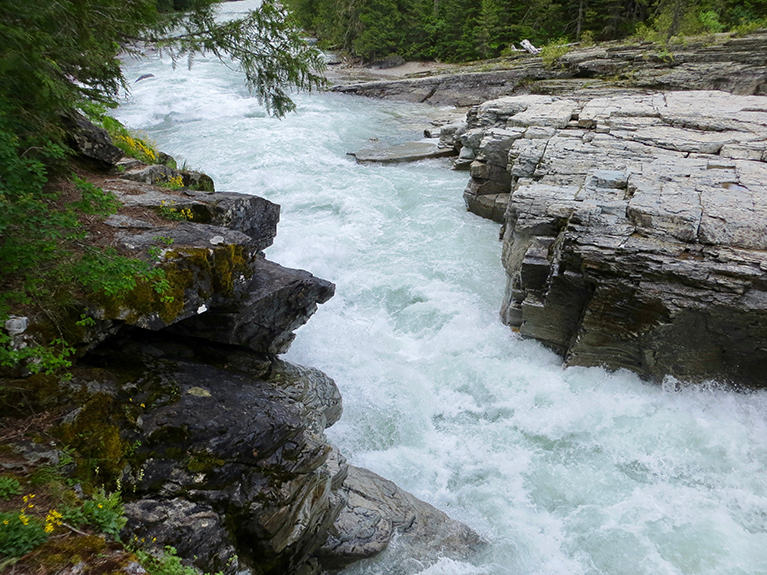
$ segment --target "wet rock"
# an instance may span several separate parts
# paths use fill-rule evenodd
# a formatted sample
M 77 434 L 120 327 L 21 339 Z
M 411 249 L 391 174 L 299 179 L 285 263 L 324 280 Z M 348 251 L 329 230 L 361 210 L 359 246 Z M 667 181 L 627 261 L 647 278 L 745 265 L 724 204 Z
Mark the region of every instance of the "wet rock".
M 215 572 L 222 572 L 228 575 L 237 572 L 240 566 L 234 546 L 220 515 L 209 505 L 194 503 L 185 499 L 177 498 L 169 500 L 147 498 L 125 504 L 125 515 L 128 519 L 123 538 L 127 541 L 141 541 L 144 548 L 159 555 L 163 553 L 165 545 L 172 545 L 180 557 L 188 558 L 184 563 Z
M 320 413 L 310 413 L 319 402 L 304 390 L 320 388 L 310 382 L 300 382 L 302 373 L 315 380 L 322 379 L 310 370 L 280 363 L 281 374 L 291 374 L 293 388 L 302 388 L 302 402 L 291 399 L 283 386 L 199 361 L 197 354 L 219 361 L 231 354 L 242 354 L 235 348 L 217 346 L 199 349 L 192 339 L 173 340 L 161 335 L 135 333 L 130 339 L 104 346 L 85 359 L 96 366 L 122 365 L 122 358 L 132 358 L 131 377 L 115 376 L 122 383 L 113 400 L 140 407 L 140 416 L 122 432 L 138 446 L 123 477 L 128 523 L 124 531 L 124 539 L 142 539 L 160 548 L 170 544 L 199 569 L 209 572 L 235 573 L 245 565 L 258 565 L 259 573 L 293 573 L 308 560 L 310 554 L 321 545 L 344 502 L 342 496 L 334 492 L 333 485 L 341 482 L 335 477 L 346 472 L 341 455 L 330 458 L 333 449 L 315 424 L 326 419 L 326 408 Z M 329 378 L 324 379 L 323 386 L 334 386 Z M 337 397 L 337 390 L 322 394 Z M 105 377 L 103 366 L 96 375 Z
M 342 412 L 342 399 L 339 391 L 334 381 L 324 373 L 316 369 L 295 365 L 276 359 L 271 365 L 269 380 L 281 389 L 293 400 L 301 403 L 307 408 L 308 416 L 316 432 L 321 432 L 340 420 Z
M 418 161 L 425 159 L 447 157 L 457 155 L 453 147 L 441 147 L 430 142 L 411 142 L 386 148 L 362 150 L 355 153 L 349 154 L 355 157 L 358 163 L 369 163 L 373 162 L 382 163 L 394 163 Z
M 349 466 L 347 477 L 341 489 L 348 501 L 334 524 L 332 534 L 316 555 L 325 569 L 338 570 L 358 560 L 372 557 L 384 551 L 396 536 L 398 561 L 394 563 L 395 572 L 400 572 L 407 561 L 417 561 L 423 566 L 436 561 L 441 557 L 465 559 L 478 551 L 485 544 L 480 536 L 464 525 L 454 520 L 430 505 L 401 490 L 393 483 L 366 469 Z
M 213 341 L 244 346 L 257 351 L 273 354 L 282 353 L 287 350 L 294 338 L 293 330 L 303 325 L 316 310 L 318 304 L 327 301 L 334 293 L 334 284 L 317 278 L 305 271 L 288 269 L 263 259 L 256 259 L 250 267 L 252 278 L 242 289 L 231 295 L 224 293 L 216 295 L 206 303 L 207 310 L 181 322 L 173 330 L 179 333 L 190 334 Z

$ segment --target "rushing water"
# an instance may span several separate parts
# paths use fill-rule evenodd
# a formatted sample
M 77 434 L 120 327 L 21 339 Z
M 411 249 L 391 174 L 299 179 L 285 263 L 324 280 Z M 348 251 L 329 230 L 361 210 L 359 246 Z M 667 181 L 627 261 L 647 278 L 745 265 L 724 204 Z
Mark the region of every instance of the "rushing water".
M 433 574 L 547 574 L 568 575 L 767 574 L 767 393 L 738 394 L 712 387 L 653 386 L 628 373 L 563 367 L 559 359 L 533 342 L 520 340 L 499 322 L 498 313 L 504 283 L 496 225 L 465 212 L 461 196 L 468 175 L 450 171 L 443 160 L 396 166 L 358 165 L 346 153 L 377 143 L 396 143 L 416 139 L 435 109 L 330 94 L 298 95 L 298 112 L 281 121 L 268 116 L 247 93 L 240 75 L 217 63 L 198 58 L 191 70 L 151 56 L 148 60 L 125 62 L 129 80 L 151 73 L 155 76 L 137 83 L 116 116 L 133 128 L 144 131 L 165 151 L 214 177 L 218 189 L 261 195 L 283 206 L 277 242 L 266 254 L 283 265 L 302 268 L 336 283 L 337 292 L 299 332 L 287 359 L 324 370 L 336 380 L 344 396 L 345 416 L 327 433 L 353 464 L 371 469 L 473 527 L 492 542 L 486 553 L 462 562 L 442 559 L 431 565 L 399 564 L 399 572 Z M 346 570 L 350 574 L 391 573 L 397 561 L 396 544 L 382 556 Z M 248 2 L 225 5 L 228 10 L 242 9 Z

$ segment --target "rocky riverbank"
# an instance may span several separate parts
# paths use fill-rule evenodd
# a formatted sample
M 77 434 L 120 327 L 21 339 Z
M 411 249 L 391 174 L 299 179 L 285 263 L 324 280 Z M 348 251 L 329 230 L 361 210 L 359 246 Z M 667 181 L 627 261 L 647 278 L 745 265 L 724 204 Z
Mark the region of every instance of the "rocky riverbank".
M 543 66 L 540 58 L 526 57 L 509 69 L 338 87 L 340 91 L 370 96 L 459 105 L 484 102 L 469 109 L 466 123 L 443 127 L 440 144 L 461 154 L 454 167 L 471 171 L 464 198 L 470 211 L 503 224 L 503 263 L 508 278 L 501 319 L 524 336 L 535 338 L 563 355 L 567 364 L 629 369 L 656 381 L 668 376 L 695 381 L 711 379 L 753 386 L 767 386 L 761 367 L 767 359 L 767 286 L 764 217 L 767 211 L 767 96 L 767 33 L 744 38 L 723 38 L 668 47 L 663 54 L 651 45 L 605 45 L 567 53 L 552 68 Z
M 75 140 L 83 156 L 90 158 L 93 179 L 122 203 L 119 212 L 94 228 L 91 236 L 164 270 L 167 287 L 158 291 L 145 282 L 126 295 L 101 294 L 79 302 L 53 327 L 45 314 L 15 317 L 5 327 L 17 348 L 45 342 L 54 328 L 64 331 L 78 358 L 68 377 L 32 375 L 21 368 L 0 373 L 2 385 L 19 392 L 19 400 L 49 410 L 57 421 L 45 434 L 59 440 L 49 449 L 51 459 L 65 460 L 61 444 L 73 453 L 80 474 L 122 491 L 128 523 L 122 532 L 122 541 L 141 541 L 149 551 L 172 546 L 185 561 L 207 572 L 270 574 L 322 573 L 380 553 L 395 536 L 407 545 L 402 559 L 436 560 L 439 556 L 466 557 L 484 544 L 476 533 L 368 471 L 350 467 L 323 433 L 342 416 L 342 399 L 333 380 L 318 370 L 286 363 L 278 357 L 293 341 L 294 333 L 334 291 L 334 285 L 301 270 L 290 270 L 267 260 L 262 251 L 274 242 L 280 207 L 257 196 L 196 190 L 213 187 L 205 176 L 161 165 L 147 166 L 121 157 L 102 132 L 81 122 Z M 8 441 L 0 461 L 6 469 L 33 470 L 40 453 L 34 442 L 25 437 Z M 143 573 L 135 563 L 126 563 L 114 572 Z M 91 568 L 78 562 L 70 573 Z
M 595 96 L 605 87 L 634 88 L 654 90 L 722 90 L 739 94 L 767 94 L 767 33 L 763 32 L 739 38 L 723 34 L 662 46 L 650 43 L 633 43 L 610 42 L 588 47 L 577 47 L 547 65 L 540 56 L 521 53 L 509 58 L 479 63 L 444 71 L 425 72 L 426 76 L 339 84 L 332 89 L 342 93 L 447 106 L 471 106 L 506 95 L 533 93 L 564 96 L 577 89 L 590 90 Z
M 485 103 L 470 113 L 469 129 L 461 137 L 476 158 L 471 165 L 472 178 L 464 196 L 472 211 L 504 222 L 504 261 L 508 282 L 501 314 L 504 321 L 525 336 L 536 338 L 561 353 L 569 365 L 595 365 L 631 369 L 652 380 L 671 375 L 687 380 L 715 379 L 760 386 L 767 384 L 761 371 L 765 356 L 767 300 L 764 217 L 767 212 L 767 97 L 702 92 L 635 93 L 579 101 L 545 96 L 510 97 Z

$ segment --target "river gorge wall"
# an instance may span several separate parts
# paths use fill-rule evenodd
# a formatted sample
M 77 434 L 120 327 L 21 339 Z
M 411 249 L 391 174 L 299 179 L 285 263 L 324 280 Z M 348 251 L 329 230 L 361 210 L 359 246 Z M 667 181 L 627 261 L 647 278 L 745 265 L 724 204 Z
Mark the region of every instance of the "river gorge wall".
M 455 168 L 469 170 L 470 179 L 463 196 L 469 211 L 500 223 L 507 283 L 501 310 L 501 320 L 523 336 L 535 338 L 562 355 L 567 365 L 626 368 L 659 382 L 669 375 L 687 381 L 713 380 L 759 387 L 767 384 L 761 368 L 767 358 L 767 261 L 764 257 L 765 219 L 767 212 L 767 77 L 767 34 L 724 39 L 711 43 L 696 42 L 659 49 L 650 45 L 607 45 L 572 51 L 548 68 L 531 56 L 503 70 L 340 86 L 339 91 L 370 96 L 457 105 L 473 104 L 465 123 L 443 127 L 440 144 L 459 153 Z
M 658 93 L 635 92 L 585 100 L 532 96 L 509 97 L 484 103 L 469 114 L 468 130 L 461 137 L 466 143 L 477 142 L 465 197 L 470 210 L 503 222 L 503 263 L 508 278 L 501 314 L 503 321 L 525 336 L 535 338 L 564 355 L 566 364 L 630 369 L 657 381 L 669 375 L 686 380 L 712 379 L 760 386 L 766 384 L 760 367 L 765 360 L 767 297 L 764 221 L 767 208 L 767 97 L 735 96 L 722 92 L 699 91 Z
M 334 285 L 305 271 L 288 269 L 266 259 L 263 250 L 275 240 L 280 206 L 256 196 L 212 191 L 213 181 L 201 174 L 124 158 L 103 133 L 79 117 L 73 124 L 73 143 L 90 163 L 91 179 L 120 201 L 120 209 L 91 232 L 90 240 L 151 263 L 163 272 L 167 284 L 162 290 L 142 281 L 126 295 L 96 294 L 78 302 L 53 326 L 44 313 L 12 317 L 5 327 L 17 349 L 46 342 L 55 331 L 63 332 L 78 358 L 67 376 L 32 374 L 23 367 L 1 369 L 0 382 L 58 416 L 60 422 L 48 432 L 60 440 L 59 447 L 46 447 L 53 459 L 64 460 L 61 444 L 70 450 L 81 473 L 91 473 L 91 480 L 122 491 L 127 522 L 120 537 L 155 552 L 171 545 L 185 562 L 209 573 L 312 574 L 334 571 L 383 551 L 396 535 L 406 557 L 428 562 L 441 557 L 465 557 L 485 544 L 475 532 L 370 471 L 350 466 L 324 434 L 342 415 L 342 398 L 333 380 L 318 370 L 283 362 L 278 356 L 289 348 L 296 330 L 334 293 Z M 6 445 L 17 469 L 33 469 L 41 448 L 33 442 L 17 440 Z M 117 571 L 134 574 L 145 572 L 134 562 Z M 186 182 L 180 189 L 169 189 L 168 182 Z

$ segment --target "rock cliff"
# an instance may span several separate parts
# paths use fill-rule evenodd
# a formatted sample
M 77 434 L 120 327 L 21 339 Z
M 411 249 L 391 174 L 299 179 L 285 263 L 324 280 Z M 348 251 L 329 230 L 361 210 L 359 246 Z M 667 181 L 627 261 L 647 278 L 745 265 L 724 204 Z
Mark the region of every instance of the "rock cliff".
M 767 358 L 767 272 L 765 220 L 767 213 L 767 96 L 738 96 L 719 91 L 667 92 L 632 91 L 595 98 L 536 96 L 506 97 L 473 108 L 461 137 L 463 158 L 471 158 L 471 181 L 464 195 L 471 210 L 504 223 L 503 262 L 508 278 L 501 319 L 527 337 L 534 337 L 561 353 L 569 365 L 624 367 L 656 380 L 671 375 L 688 380 L 716 379 L 760 386 L 767 384 L 761 367 Z
M 205 177 L 163 166 L 142 166 L 126 160 L 116 160 L 131 167 L 100 178 L 99 184 L 118 198 L 123 207 L 96 232 L 102 240 L 163 270 L 167 284 L 162 290 L 143 280 L 129 294 L 96 294 L 77 304 L 60 323 L 79 358 L 68 377 L 33 376 L 20 370 L 0 372 L 0 380 L 62 415 L 53 433 L 76 455 L 75 462 L 94 483 L 121 486 L 128 520 L 122 540 L 143 542 L 151 550 L 171 546 L 189 563 L 207 572 L 269 574 L 320 573 L 381 552 L 397 534 L 412 542 L 405 556 L 467 555 L 483 544 L 474 532 L 373 474 L 347 466 L 344 457 L 329 443 L 323 431 L 341 418 L 342 400 L 333 379 L 315 369 L 288 364 L 278 358 L 291 344 L 294 333 L 334 291 L 333 285 L 304 271 L 287 269 L 266 259 L 263 252 L 274 240 L 280 207 L 256 196 L 198 191 L 186 186 L 176 191 L 154 185 L 172 179 L 206 184 Z M 17 347 L 46 340 L 45 317 L 15 317 L 5 328 Z M 116 162 L 108 143 L 92 144 L 80 139 L 90 158 L 104 164 Z M 374 537 L 353 518 L 359 515 L 375 519 Z M 9 448 L 32 457 L 29 445 L 12 443 Z
M 670 45 L 608 43 L 570 51 L 547 66 L 540 57 L 525 55 L 474 65 L 452 74 L 337 86 L 338 92 L 447 105 L 473 105 L 464 124 L 442 129 L 441 146 L 453 146 L 460 155 L 453 167 L 471 172 L 464 198 L 469 211 L 502 224 L 503 258 L 508 282 L 501 311 L 502 320 L 524 336 L 535 338 L 563 355 L 567 364 L 629 369 L 656 381 L 671 376 L 694 381 L 713 379 L 753 386 L 767 386 L 761 367 L 767 358 L 767 268 L 764 217 L 767 211 L 767 32 L 739 38 L 719 34 Z

